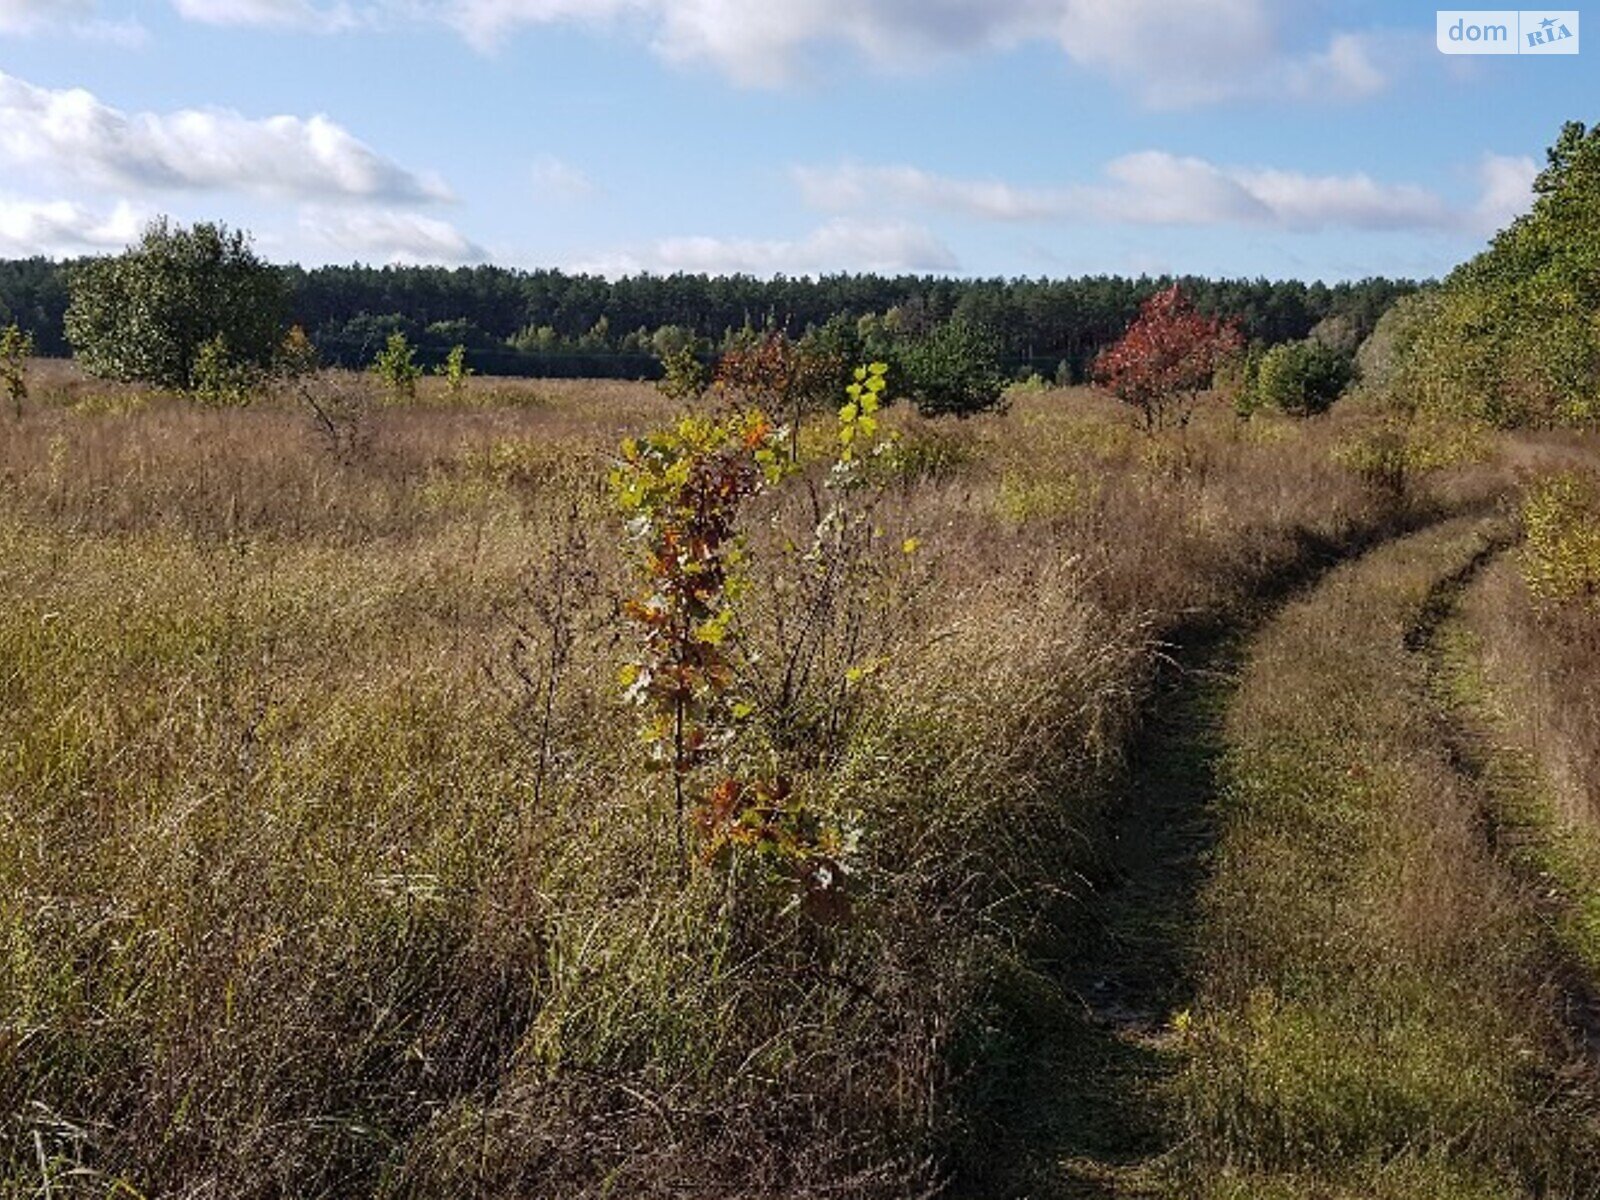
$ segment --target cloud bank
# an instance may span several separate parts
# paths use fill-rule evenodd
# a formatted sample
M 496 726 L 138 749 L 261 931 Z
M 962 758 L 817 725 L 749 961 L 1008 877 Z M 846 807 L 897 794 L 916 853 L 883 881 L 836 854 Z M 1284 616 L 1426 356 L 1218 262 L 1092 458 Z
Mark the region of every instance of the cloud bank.
M 663 239 L 645 248 L 612 253 L 574 264 L 574 269 L 613 277 L 644 272 L 771 275 L 819 275 L 837 272 L 928 273 L 955 273 L 961 264 L 945 243 L 923 227 L 903 222 L 876 223 L 839 218 L 797 239 L 762 239 L 691 236 Z
M 580 26 L 642 42 L 664 59 L 691 67 L 707 66 L 742 86 L 781 87 L 815 74 L 820 60 L 845 52 L 879 67 L 907 70 L 1039 44 L 1053 46 L 1072 63 L 1128 88 L 1151 106 L 1172 108 L 1237 100 L 1360 100 L 1383 91 L 1415 48 L 1410 41 L 1371 30 L 1336 30 L 1322 45 L 1299 45 L 1291 35 L 1302 10 L 1288 0 L 786 0 L 781 5 L 737 0 L 169 0 L 177 16 L 200 23 L 329 33 L 374 26 L 444 25 L 481 51 L 493 52 L 523 30 L 559 24 Z M 96 0 L 0 0 L 0 33 L 27 33 L 89 21 L 99 8 Z
M 228 109 L 184 109 L 166 113 L 122 111 L 83 89 L 48 90 L 0 71 L 0 164 L 34 184 L 55 183 L 116 194 L 111 214 L 101 214 L 75 199 L 0 198 L 0 253 L 66 255 L 120 248 L 133 239 L 154 210 L 148 203 L 132 204 L 126 195 L 170 198 L 186 194 L 233 195 L 291 202 L 300 210 L 300 228 L 333 254 L 390 261 L 460 263 L 487 259 L 487 252 L 444 220 L 410 211 L 449 202 L 452 194 L 439 178 L 400 167 L 325 115 L 248 117 Z M 270 0 L 249 0 L 247 7 L 290 7 Z
M 128 113 L 108 105 L 83 89 L 50 90 L 0 72 L 0 159 L 60 178 L 100 185 L 168 190 L 241 190 L 278 197 L 303 198 L 337 197 L 416 203 L 450 198 L 440 180 L 412 173 L 380 155 L 326 116 L 249 118 L 227 109 L 187 109 L 166 113 Z
M 1384 34 L 1338 31 L 1322 47 L 1296 48 L 1283 36 L 1296 11 L 1286 0 L 789 0 L 782 4 L 755 4 L 742 0 L 433 0 L 422 7 L 480 49 L 493 50 L 522 29 L 565 22 L 627 33 L 647 41 L 664 59 L 712 67 L 742 86 L 783 86 L 805 76 L 820 56 L 843 49 L 879 65 L 899 69 L 1002 51 L 1033 43 L 1054 44 L 1071 62 L 1124 84 L 1154 107 L 1173 107 L 1270 96 L 1300 100 L 1362 99 L 1386 88 L 1402 48 Z
M 68 200 L 40 201 L 0 196 L 0 256 L 23 257 L 41 254 L 60 257 L 119 250 L 135 237 L 152 214 L 120 201 L 110 212 L 96 212 L 81 204 Z
M 1324 230 L 1480 232 L 1496 228 L 1529 204 L 1532 160 L 1486 157 L 1478 174 L 1483 196 L 1471 206 L 1454 206 L 1435 191 L 1415 184 L 1380 182 L 1363 173 L 1321 175 L 1274 168 L 1219 165 L 1202 158 L 1152 150 L 1123 155 L 1104 165 L 1099 181 L 1029 188 L 997 180 L 970 180 L 930 173 L 911 166 L 868 166 L 853 164 L 796 167 L 792 174 L 801 196 L 810 207 L 841 213 L 885 206 L 905 210 L 933 210 L 989 222 L 1094 223 L 1164 226 L 1242 226 L 1306 233 Z

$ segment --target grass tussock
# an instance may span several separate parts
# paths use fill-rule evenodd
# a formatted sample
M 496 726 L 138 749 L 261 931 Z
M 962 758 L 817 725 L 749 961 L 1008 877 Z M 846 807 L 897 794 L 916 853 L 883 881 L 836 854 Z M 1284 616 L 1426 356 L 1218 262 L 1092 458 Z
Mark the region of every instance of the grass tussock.
M 506 385 L 513 394 L 390 406 L 332 391 L 325 421 L 288 396 L 216 411 L 57 374 L 0 446 L 0 1194 L 226 1196 L 903 1195 L 946 1182 L 954 1147 L 982 1139 L 985 1117 L 951 1099 L 992 1046 L 999 990 L 1053 985 L 1028 971 L 1024 949 L 1045 933 L 1070 943 L 1077 907 L 1064 882 L 1097 853 L 1110 781 L 1169 631 L 1247 604 L 1255 586 L 1305 553 L 1383 522 L 1389 500 L 1333 460 L 1328 422 L 1255 427 L 1202 419 L 1179 442 L 1143 438 L 1087 394 L 1049 391 L 1020 398 L 1010 413 L 951 425 L 896 416 L 908 446 L 876 516 L 884 532 L 860 589 L 830 611 L 817 673 L 749 752 L 783 756 L 799 787 L 856 832 L 850 920 L 822 926 L 707 869 L 682 874 L 664 780 L 648 772 L 616 684 L 625 563 L 599 481 L 616 442 L 671 415 L 650 388 L 605 384 Z M 755 514 L 745 640 L 752 664 L 772 664 L 793 650 L 794 540 L 812 521 L 806 488 L 790 488 Z M 1424 1076 L 1459 1065 L 1452 1043 L 1414 1066 Z

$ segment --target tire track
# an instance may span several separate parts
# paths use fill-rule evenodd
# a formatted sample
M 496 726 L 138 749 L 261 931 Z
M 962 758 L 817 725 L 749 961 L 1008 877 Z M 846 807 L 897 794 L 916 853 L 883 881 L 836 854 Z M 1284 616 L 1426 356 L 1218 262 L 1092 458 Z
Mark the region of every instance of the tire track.
M 1218 794 L 1216 867 L 1202 891 L 1194 1030 L 1180 1087 L 1186 1142 L 1165 1182 L 1167 1193 L 1188 1196 L 1593 1196 L 1600 1193 L 1595 1080 L 1574 1080 L 1570 1038 L 1586 1041 L 1586 995 L 1574 997 L 1564 973 L 1551 1008 L 1552 946 L 1532 893 L 1504 855 L 1505 838 L 1474 762 L 1477 746 L 1440 698 L 1440 652 L 1464 594 L 1510 542 L 1503 521 L 1462 518 L 1437 525 L 1344 567 L 1256 639 L 1226 722 L 1228 744 Z
M 996 1129 L 983 1143 L 982 1156 L 961 1165 L 952 1193 L 968 1197 L 1028 1196 L 1031 1200 L 1103 1200 L 1164 1194 L 1167 1159 L 1182 1132 L 1173 1118 L 1171 1087 L 1185 1060 L 1182 1027 L 1195 990 L 1195 936 L 1201 891 L 1209 874 L 1217 835 L 1213 809 L 1226 744 L 1223 727 L 1254 638 L 1291 602 L 1312 592 L 1332 571 L 1442 520 L 1437 514 L 1413 512 L 1408 519 L 1338 541 L 1306 537 L 1292 562 L 1263 581 L 1246 612 L 1178 631 L 1129 756 L 1129 772 L 1111 817 L 1107 857 L 1088 906 L 1074 917 L 1088 932 L 1078 943 L 1037 957 L 1038 985 L 1020 989 L 1025 999 L 1004 1015 L 1008 1035 L 1028 1053 L 1010 1058 L 1003 1081 L 988 1083 Z
M 1559 928 L 1571 905 L 1540 864 L 1552 826 L 1531 816 L 1544 808 L 1538 764 L 1510 747 L 1495 721 L 1489 703 L 1468 699 L 1488 687 L 1472 633 L 1467 629 L 1462 612 L 1464 600 L 1486 569 L 1515 543 L 1510 530 L 1501 530 L 1464 569 L 1438 582 L 1408 641 L 1408 648 L 1424 657 L 1439 735 L 1454 768 L 1480 801 L 1484 838 L 1497 860 L 1519 881 L 1540 921 L 1542 956 L 1547 963 L 1549 991 L 1567 1034 L 1569 1049 L 1600 1095 L 1600 981 L 1565 945 Z

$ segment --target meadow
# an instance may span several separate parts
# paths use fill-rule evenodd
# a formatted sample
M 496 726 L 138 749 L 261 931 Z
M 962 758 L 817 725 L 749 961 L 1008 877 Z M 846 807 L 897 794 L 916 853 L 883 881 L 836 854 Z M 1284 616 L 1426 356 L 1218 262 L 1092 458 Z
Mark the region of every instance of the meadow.
M 800 427 L 797 469 L 740 514 L 747 549 L 729 651 L 742 692 L 762 698 L 724 754 L 780 776 L 834 830 L 843 901 L 820 913 L 752 860 L 686 857 L 669 779 L 651 766 L 618 671 L 637 650 L 626 607 L 639 582 L 608 482 L 624 439 L 669 425 L 679 407 L 643 383 L 473 380 L 459 396 L 428 379 L 414 401 L 386 404 L 366 379 L 326 374 L 317 413 L 287 392 L 220 407 L 84 378 L 64 363 L 35 363 L 27 407 L 0 435 L 0 1194 L 11 1196 L 627 1196 L 1596 1195 L 1594 1086 L 1569 1001 L 1600 958 L 1579 912 L 1566 939 L 1538 934 L 1553 911 L 1529 882 L 1562 846 L 1577 872 L 1595 816 L 1594 609 L 1543 607 L 1515 566 L 1516 502 L 1528 478 L 1594 460 L 1583 436 L 1501 435 L 1462 423 L 1403 429 L 1356 401 L 1307 420 L 1204 404 L 1188 427 L 1146 434 L 1108 397 L 1086 389 L 1014 388 L 1004 412 L 928 420 L 895 406 L 850 566 L 819 584 L 811 544 L 837 449 L 831 412 Z M 1495 844 L 1434 709 L 1458 724 L 1499 720 L 1525 753 L 1517 856 Z M 1439 587 L 1491 542 L 1498 552 L 1460 619 L 1506 655 L 1467 654 L 1476 691 L 1432 668 Z M 1559 805 L 1529 782 L 1549 769 Z

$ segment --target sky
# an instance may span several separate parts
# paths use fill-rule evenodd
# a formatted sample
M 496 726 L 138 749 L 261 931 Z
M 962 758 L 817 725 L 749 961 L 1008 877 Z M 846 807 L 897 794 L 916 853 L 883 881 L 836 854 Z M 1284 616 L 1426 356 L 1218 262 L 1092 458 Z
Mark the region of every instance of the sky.
M 630 274 L 646 271 L 808 275 L 845 271 L 1020 277 L 1157 273 L 1339 280 L 1377 275 L 1427 277 L 1449 271 L 1529 203 L 1529 185 L 1564 120 L 1600 118 L 1600 83 L 1589 56 L 1444 56 L 1435 45 L 1435 9 L 1400 0 L 133 0 L 0 0 L 0 257 L 115 252 L 156 215 L 244 227 L 273 261 L 472 264 Z

